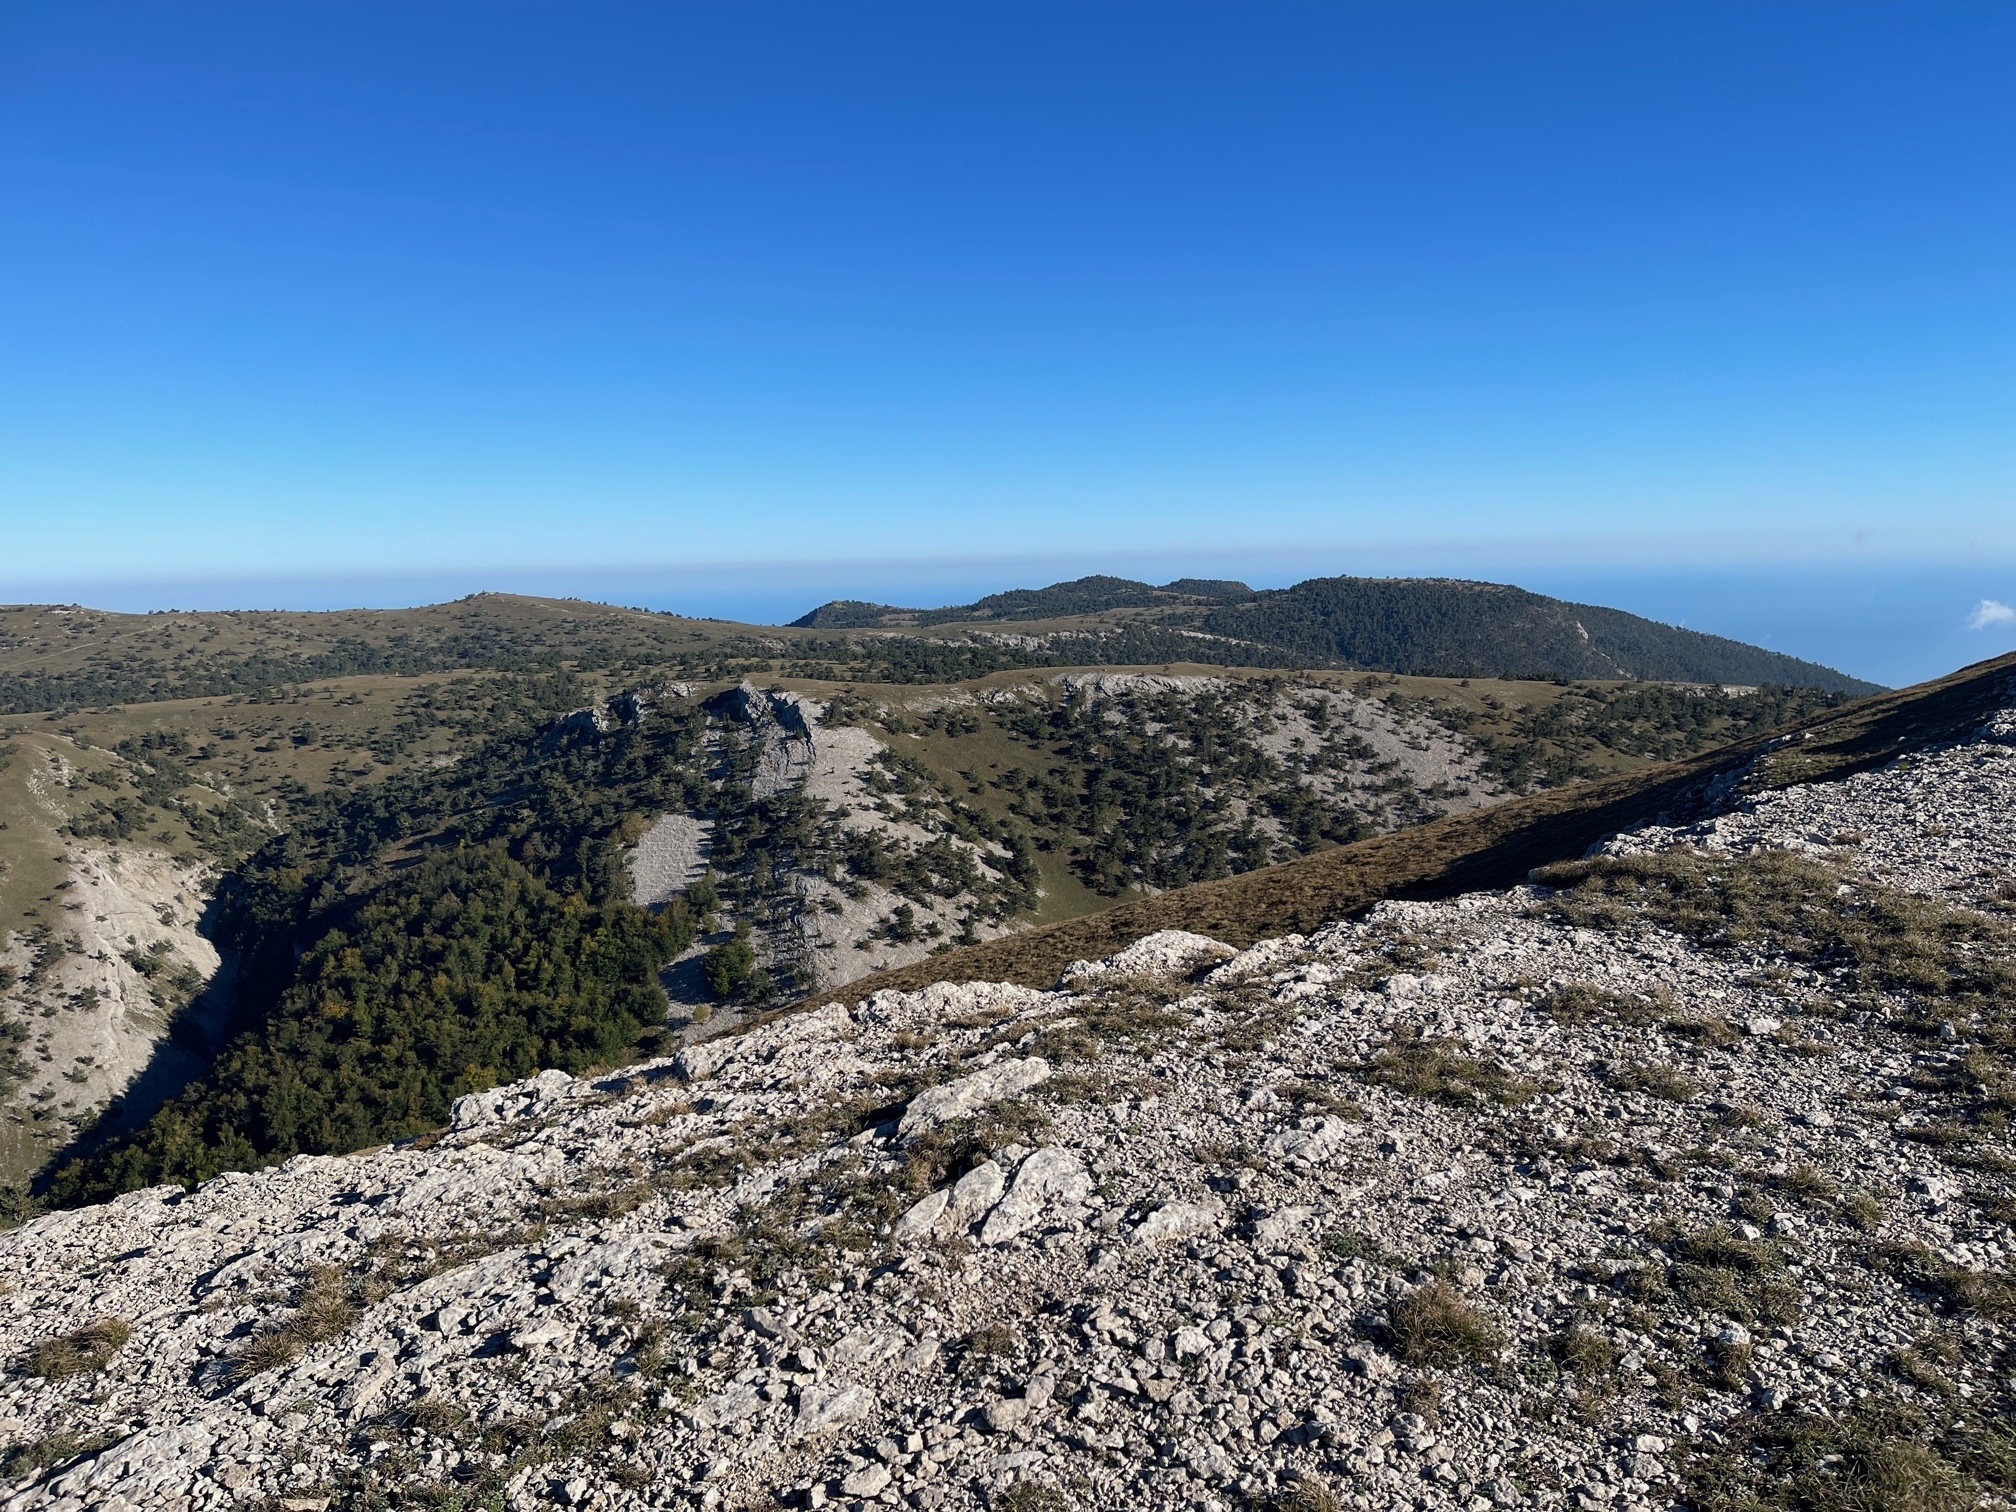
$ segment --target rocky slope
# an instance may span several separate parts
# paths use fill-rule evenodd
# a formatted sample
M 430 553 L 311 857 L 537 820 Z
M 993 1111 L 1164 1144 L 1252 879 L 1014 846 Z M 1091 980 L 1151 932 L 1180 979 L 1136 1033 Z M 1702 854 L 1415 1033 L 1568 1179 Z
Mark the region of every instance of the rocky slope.
M 0 859 L 0 1187 L 24 1179 L 98 1110 L 125 1093 L 151 1067 L 156 1075 L 187 1074 L 198 1065 L 196 1048 L 167 1065 L 158 1050 L 170 1021 L 182 1014 L 192 1031 L 206 1021 L 202 992 L 217 978 L 221 959 L 201 927 L 215 872 L 191 851 L 182 824 L 156 835 L 78 839 L 65 828 L 101 794 L 131 766 L 114 755 L 51 736 L 16 737 L 0 766 L 0 811 L 6 844 Z
M 1846 780 L 1746 797 L 1738 780 L 1512 892 L 1381 906 L 1366 918 L 1234 953 L 1196 936 L 1156 935 L 1045 990 L 949 984 L 786 1016 L 596 1080 L 554 1074 L 463 1100 L 439 1138 L 343 1158 L 315 1158 L 39 1219 L 0 1239 L 6 1508 L 435 1506 L 1402 1507 L 1960 1507 L 2010 1496 L 2012 1249 L 2011 815 L 2016 813 L 2016 713 Z
M 917 743 L 916 723 L 954 731 L 1028 724 L 1060 706 L 1082 709 L 1094 731 L 1131 732 L 1164 768 L 1166 797 L 1206 811 L 1187 833 L 1141 848 L 1124 878 L 1136 887 L 1153 864 L 1193 865 L 1184 849 L 1233 851 L 1245 866 L 1294 856 L 1300 848 L 1282 794 L 1331 823 L 1380 830 L 1479 807 L 1506 796 L 1463 738 L 1419 709 L 1397 712 L 1380 699 L 1292 680 L 1241 682 L 1218 677 L 1076 672 L 882 699 L 837 721 L 829 700 L 747 684 L 709 700 L 709 762 L 720 768 L 732 747 L 755 773 L 755 799 L 793 791 L 834 826 L 823 843 L 770 872 L 753 905 L 723 910 L 723 930 L 696 945 L 664 978 L 675 1004 L 689 1008 L 714 1001 L 699 964 L 737 922 L 750 925 L 757 958 L 772 976 L 816 992 L 922 959 L 951 942 L 993 938 L 1045 903 L 1046 881 L 1039 875 L 1026 902 L 1005 917 L 997 896 L 1010 886 L 1007 850 L 960 825 L 947 758 Z M 704 876 L 715 857 L 716 820 L 681 813 L 656 816 L 631 851 L 632 897 L 642 904 L 662 903 Z M 894 870 L 934 848 L 953 852 L 935 890 L 865 874 L 845 858 L 864 841 Z M 1007 750 L 1033 767 L 1061 753 L 1026 738 Z M 1089 757 L 1074 750 L 1057 770 L 1076 780 Z

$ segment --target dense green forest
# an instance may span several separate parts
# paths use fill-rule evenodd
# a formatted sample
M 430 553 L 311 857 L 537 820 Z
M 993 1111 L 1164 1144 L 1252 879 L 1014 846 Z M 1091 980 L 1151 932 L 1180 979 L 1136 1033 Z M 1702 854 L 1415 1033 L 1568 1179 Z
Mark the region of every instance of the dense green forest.
M 553 1067 L 574 1071 L 639 1055 L 667 1017 L 656 970 L 688 946 L 716 907 L 742 919 L 776 924 L 804 902 L 780 880 L 794 870 L 878 883 L 904 899 L 970 899 L 963 936 L 1034 905 L 1034 869 L 1022 827 L 955 801 L 924 767 L 890 753 L 870 784 L 890 813 L 933 837 L 909 844 L 850 829 L 796 786 L 758 797 L 754 780 L 763 745 L 732 718 L 735 690 L 708 703 L 682 699 L 606 728 L 574 718 L 486 742 L 450 769 L 405 771 L 367 788 L 302 795 L 294 828 L 262 845 L 229 875 L 218 896 L 216 939 L 240 958 L 238 1009 L 229 1040 L 206 1074 L 135 1129 L 116 1105 L 45 1184 L 53 1201 L 76 1202 L 163 1180 L 189 1180 L 298 1153 L 349 1150 L 438 1126 L 455 1096 Z M 653 814 L 705 814 L 720 837 L 701 885 L 657 912 L 632 906 L 624 850 Z M 768 1001 L 807 989 L 787 960 L 759 969 L 730 945 L 715 963 L 721 991 Z M 971 846 L 991 846 L 992 875 L 977 866 Z
M 680 902 L 653 915 L 630 905 L 622 852 L 626 815 L 704 805 L 712 795 L 700 759 L 704 716 L 697 708 L 602 732 L 565 725 L 484 745 L 453 769 L 403 774 L 361 791 L 304 797 L 298 827 L 266 843 L 229 876 L 218 897 L 217 940 L 241 959 L 234 1030 L 209 1072 L 135 1130 L 116 1105 L 48 1184 L 57 1200 L 81 1201 L 161 1180 L 184 1180 L 293 1153 L 357 1148 L 438 1125 L 456 1095 L 553 1065 L 569 1070 L 619 1059 L 665 1017 L 654 971 L 691 941 L 697 921 Z
M 1264 643 L 1311 659 L 1334 659 L 1351 666 L 1422 675 L 1468 677 L 1640 679 L 1751 685 L 1793 684 L 1854 693 L 1876 692 L 1874 686 L 1819 665 L 1719 637 L 1661 624 L 1619 611 L 1563 602 L 1507 585 L 1435 579 L 1338 578 L 1314 580 L 1206 611 L 1200 623 L 1212 633 Z
M 56 1172 L 49 1194 L 58 1202 L 87 1201 L 164 1181 L 199 1182 L 223 1170 L 251 1168 L 297 1152 L 345 1152 L 440 1127 L 455 1097 L 557 1067 L 571 1071 L 619 1062 L 665 1014 L 655 969 L 692 941 L 692 920 L 683 907 L 652 914 L 621 901 L 552 886 L 496 843 L 434 855 L 381 888 L 317 937 L 263 1022 L 232 1040 L 207 1075 L 158 1112 L 134 1134 L 73 1161 Z

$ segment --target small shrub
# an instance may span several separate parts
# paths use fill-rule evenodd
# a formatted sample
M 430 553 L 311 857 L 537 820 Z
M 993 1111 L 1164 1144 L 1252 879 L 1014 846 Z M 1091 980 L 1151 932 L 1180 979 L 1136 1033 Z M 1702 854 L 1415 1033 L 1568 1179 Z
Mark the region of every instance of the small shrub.
M 1402 1410 L 1418 1415 L 1432 1428 L 1440 1424 L 1439 1410 L 1443 1399 L 1442 1382 L 1431 1373 L 1423 1372 L 1409 1381 L 1400 1394 L 1399 1402 Z
M 1882 1204 L 1872 1195 L 1862 1192 L 1853 1192 L 1844 1196 L 1837 1205 L 1837 1211 L 1843 1220 L 1851 1226 L 1864 1232 L 1874 1233 L 1880 1226 L 1884 1216 Z
M 1634 1301 L 1644 1305 L 1656 1304 L 1669 1298 L 1672 1292 L 1662 1267 L 1649 1265 L 1635 1265 L 1621 1271 L 1612 1282 Z
M 1015 1330 L 1005 1323 L 994 1323 L 969 1333 L 963 1342 L 967 1354 L 984 1357 L 1011 1357 L 1020 1346 Z
M 1766 1223 L 1777 1214 L 1777 1206 L 1763 1193 L 1753 1188 L 1746 1188 L 1738 1192 L 1733 1205 L 1738 1215 L 1754 1223 Z
M 114 1316 L 96 1320 L 69 1333 L 40 1342 L 30 1353 L 26 1365 L 28 1374 L 49 1380 L 101 1372 L 131 1335 L 131 1325 L 125 1320 Z
M 1291 1485 L 1271 1496 L 1264 1504 L 1268 1512 L 1340 1512 L 1344 1505 L 1325 1483 L 1311 1475 L 1305 1474 Z
M 1729 1390 L 1739 1389 L 1743 1384 L 1754 1361 L 1755 1355 L 1754 1345 L 1748 1340 L 1724 1342 L 1718 1339 L 1710 1348 L 1715 1367 L 1713 1374 L 1717 1385 Z
M 1767 1114 L 1753 1105 L 1732 1105 L 1716 1110 L 1715 1122 L 1721 1127 L 1732 1130 L 1753 1130 L 1768 1127 L 1771 1121 Z
M 1314 1083 L 1297 1081 L 1285 1084 L 1276 1089 L 1279 1095 L 1293 1104 L 1299 1112 L 1306 1113 L 1313 1111 L 1340 1117 L 1352 1122 L 1363 1122 L 1367 1116 L 1364 1110 L 1356 1103 Z
M 1065 1512 L 1069 1505 L 1062 1493 L 1053 1487 L 1041 1486 L 1024 1481 L 1007 1488 L 992 1499 L 989 1505 L 1004 1512 Z
M 1411 1364 L 1448 1366 L 1493 1355 L 1504 1343 L 1501 1332 L 1454 1287 L 1443 1280 L 1431 1281 L 1395 1301 L 1389 1308 L 1388 1336 L 1395 1354 Z
M 710 989 L 719 997 L 728 997 L 748 983 L 756 971 L 757 961 L 751 938 L 751 926 L 744 922 L 737 925 L 732 938 L 710 948 L 703 958 L 702 969 Z
M 1377 1243 L 1356 1230 L 1340 1228 L 1325 1233 L 1319 1242 L 1322 1252 L 1330 1258 L 1345 1262 L 1361 1260 L 1384 1265 L 1394 1264 L 1393 1257 L 1385 1253 Z
M 410 1431 L 419 1431 L 435 1436 L 447 1436 L 467 1423 L 469 1415 L 465 1409 L 451 1398 L 432 1392 L 427 1392 L 413 1399 L 383 1419 L 390 1426 Z
M 1693 1041 L 1700 1047 L 1710 1049 L 1725 1048 L 1741 1038 L 1737 1030 L 1721 1015 L 1677 1016 L 1667 1019 L 1663 1025 L 1664 1029 Z

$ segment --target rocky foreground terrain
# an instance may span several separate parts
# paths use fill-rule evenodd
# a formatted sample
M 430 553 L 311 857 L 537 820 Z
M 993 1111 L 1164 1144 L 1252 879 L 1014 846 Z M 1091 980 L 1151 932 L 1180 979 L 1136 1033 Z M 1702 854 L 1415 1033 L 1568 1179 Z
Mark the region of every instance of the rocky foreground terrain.
M 1068 972 L 1054 990 L 951 984 L 780 1016 L 598 1080 L 556 1074 L 462 1100 L 439 1137 L 342 1158 L 315 1157 L 40 1218 L 0 1238 L 0 1428 L 8 1508 L 600 1507 L 1615 1508 L 1953 1509 L 2006 1502 L 2016 1478 L 2012 1157 L 2016 712 L 1961 740 L 1837 782 L 1750 796 L 1735 782 L 1509 892 L 1381 906 L 1365 918 L 1235 952 L 1195 935 L 1162 934 Z

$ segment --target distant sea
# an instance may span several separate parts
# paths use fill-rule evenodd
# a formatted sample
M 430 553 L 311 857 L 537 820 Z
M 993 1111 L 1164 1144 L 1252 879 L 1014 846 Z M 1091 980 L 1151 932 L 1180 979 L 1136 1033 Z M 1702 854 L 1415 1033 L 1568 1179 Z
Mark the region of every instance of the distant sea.
M 985 594 L 1101 572 L 1159 582 L 1182 576 L 1237 578 L 1257 587 L 1280 587 L 1313 576 L 1336 574 L 1451 576 L 1512 583 L 1556 597 L 1608 606 L 1813 660 L 1874 682 L 1900 687 L 2016 648 L 2016 563 L 1878 565 L 1608 566 L 1584 562 L 1552 567 L 1530 554 L 1495 564 L 1472 553 L 1439 562 L 1430 551 L 1409 552 L 1404 560 L 1329 550 L 1314 553 L 1033 556 L 1014 559 L 709 565 L 653 568 L 455 569 L 426 573 L 160 581 L 8 582 L 0 578 L 0 601 L 73 602 L 124 612 L 164 609 L 396 607 L 442 601 L 485 590 L 583 598 L 694 616 L 781 625 L 836 597 L 921 607 L 969 602 Z

